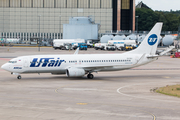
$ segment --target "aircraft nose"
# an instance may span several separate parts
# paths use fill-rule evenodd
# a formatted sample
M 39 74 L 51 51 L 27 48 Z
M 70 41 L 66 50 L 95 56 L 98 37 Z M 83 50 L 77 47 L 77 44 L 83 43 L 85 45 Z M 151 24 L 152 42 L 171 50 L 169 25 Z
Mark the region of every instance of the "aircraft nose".
M 1 67 L 1 69 L 7 70 L 8 67 L 7 64 L 3 64 Z

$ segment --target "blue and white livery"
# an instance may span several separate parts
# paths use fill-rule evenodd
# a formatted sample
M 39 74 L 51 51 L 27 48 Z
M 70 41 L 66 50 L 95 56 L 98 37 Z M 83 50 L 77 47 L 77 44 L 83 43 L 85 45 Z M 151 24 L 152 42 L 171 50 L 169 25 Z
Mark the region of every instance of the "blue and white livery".
M 11 60 L 7 63 L 3 65 L 2 66 L 1 68 L 10 72 L 16 75 L 18 75 L 17 79 L 21 79 L 21 78 L 20 74 L 29 73 L 44 73 L 61 74 L 65 74 L 69 77 L 81 77 L 87 74 L 87 78 L 92 79 L 94 77 L 92 73 L 94 72 L 109 71 L 116 71 L 129 69 L 149 63 L 155 60 L 157 60 L 158 55 L 155 55 L 157 48 L 159 38 L 162 27 L 162 23 L 157 23 L 145 38 L 138 48 L 128 52 L 120 54 L 78 54 L 78 48 L 76 51 L 73 55 L 44 55 L 24 56 L 15 58 Z
M 148 40 L 148 44 L 152 46 L 155 44 L 156 44 L 156 43 L 158 39 L 157 35 L 155 34 L 151 34 L 153 35 L 149 36 Z

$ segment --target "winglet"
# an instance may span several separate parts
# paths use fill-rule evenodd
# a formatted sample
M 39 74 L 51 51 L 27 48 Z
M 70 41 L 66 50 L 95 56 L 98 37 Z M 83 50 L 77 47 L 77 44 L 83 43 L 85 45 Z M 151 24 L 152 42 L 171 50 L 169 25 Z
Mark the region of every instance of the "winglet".
M 78 54 L 79 50 L 79 47 L 78 47 L 75 52 L 74 54 Z

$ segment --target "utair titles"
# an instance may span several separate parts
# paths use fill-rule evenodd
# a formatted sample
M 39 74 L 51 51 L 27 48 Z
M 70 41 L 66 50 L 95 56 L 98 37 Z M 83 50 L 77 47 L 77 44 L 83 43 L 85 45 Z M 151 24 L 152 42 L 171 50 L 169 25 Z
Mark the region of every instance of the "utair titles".
M 54 58 L 40 58 L 39 62 L 38 63 L 38 58 L 34 58 L 30 65 L 30 67 L 41 67 L 39 66 L 44 67 L 59 67 L 63 61 L 64 62 L 66 61 L 64 60 L 60 60 L 58 57 L 56 61 Z

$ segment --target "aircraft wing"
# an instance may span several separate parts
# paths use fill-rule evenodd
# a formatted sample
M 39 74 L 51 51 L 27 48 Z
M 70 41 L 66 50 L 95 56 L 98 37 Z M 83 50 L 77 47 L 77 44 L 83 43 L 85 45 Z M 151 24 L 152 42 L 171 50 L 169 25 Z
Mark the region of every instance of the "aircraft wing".
M 82 68 L 86 71 L 93 71 L 97 72 L 103 69 L 108 68 L 113 68 L 113 66 L 111 65 L 107 66 L 85 66 L 80 68 Z
M 79 47 L 78 47 L 75 52 L 74 55 L 77 55 L 79 52 Z
M 156 58 L 160 57 L 165 54 L 174 49 L 176 47 L 172 46 L 168 46 L 170 47 L 166 48 L 166 50 L 162 52 L 158 55 L 150 55 L 146 57 L 148 58 Z
M 102 70 L 103 69 L 107 69 L 116 68 L 120 68 L 121 67 L 125 69 L 127 68 L 125 67 L 130 68 L 128 67 L 135 65 L 133 64 L 120 65 L 118 64 L 112 64 L 108 65 L 105 65 L 107 66 L 101 65 L 97 65 L 93 66 L 91 65 L 87 65 L 82 67 L 78 67 L 84 69 L 86 71 L 90 71 L 97 72 Z
M 176 47 L 174 46 L 169 46 L 167 49 L 159 54 L 161 56 L 170 51 L 174 49 Z

